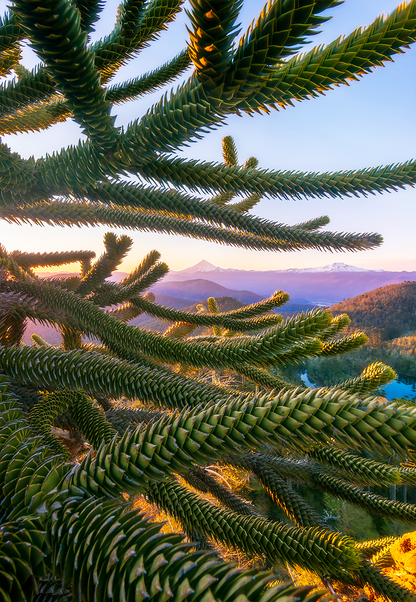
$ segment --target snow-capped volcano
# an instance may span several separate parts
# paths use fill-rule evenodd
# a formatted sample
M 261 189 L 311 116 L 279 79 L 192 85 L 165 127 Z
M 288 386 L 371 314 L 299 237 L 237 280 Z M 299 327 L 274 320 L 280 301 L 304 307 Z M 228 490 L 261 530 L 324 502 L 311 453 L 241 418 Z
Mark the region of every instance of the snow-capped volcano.
M 307 268 L 287 270 L 282 270 L 287 272 L 294 271 L 306 273 L 310 273 L 317 272 L 315 273 L 340 272 L 358 272 L 385 271 L 383 270 L 371 270 L 357 267 L 346 264 L 341 262 L 330 264 L 325 266 L 313 268 Z
M 210 272 L 215 270 L 218 269 L 217 267 L 205 260 L 202 260 L 195 265 L 185 269 L 181 270 L 180 273 L 193 274 L 197 273 Z

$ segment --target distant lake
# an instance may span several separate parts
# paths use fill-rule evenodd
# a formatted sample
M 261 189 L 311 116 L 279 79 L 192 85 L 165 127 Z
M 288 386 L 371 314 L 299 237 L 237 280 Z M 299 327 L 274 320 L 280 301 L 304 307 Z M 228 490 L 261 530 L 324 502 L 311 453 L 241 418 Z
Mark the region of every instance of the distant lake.
M 416 378 L 409 377 L 402 375 L 398 375 L 398 378 L 387 385 L 380 388 L 380 394 L 389 401 L 393 400 L 395 398 L 411 399 L 416 396 Z M 307 387 L 317 388 L 316 384 L 310 381 L 307 372 L 305 372 L 299 376 Z
M 306 386 L 311 388 L 314 389 L 318 387 L 316 384 L 310 381 L 308 375 L 306 371 L 304 373 L 300 374 L 300 377 Z
M 402 375 L 398 375 L 398 378 L 380 389 L 381 394 L 386 397 L 389 401 L 395 398 L 405 398 L 410 399 L 416 396 L 416 379 Z

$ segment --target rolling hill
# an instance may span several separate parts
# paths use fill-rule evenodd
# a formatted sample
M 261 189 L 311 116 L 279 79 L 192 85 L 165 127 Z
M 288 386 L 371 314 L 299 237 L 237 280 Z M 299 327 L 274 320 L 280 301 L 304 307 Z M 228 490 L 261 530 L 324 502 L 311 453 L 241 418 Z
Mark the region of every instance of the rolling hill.
M 254 303 L 260 301 L 263 297 L 248 290 L 232 290 L 216 283 L 212 281 L 200 278 L 198 279 L 192 279 L 185 281 L 174 282 L 167 281 L 165 277 L 161 282 L 152 287 L 151 290 L 156 294 L 165 294 L 174 296 L 185 297 L 194 301 L 201 301 L 206 299 L 211 296 L 216 297 L 232 297 L 244 303 Z
M 350 331 L 362 330 L 368 334 L 373 342 L 381 342 L 416 333 L 416 281 L 412 281 L 381 287 L 330 307 L 329 311 L 334 314 L 347 313 L 351 320 Z

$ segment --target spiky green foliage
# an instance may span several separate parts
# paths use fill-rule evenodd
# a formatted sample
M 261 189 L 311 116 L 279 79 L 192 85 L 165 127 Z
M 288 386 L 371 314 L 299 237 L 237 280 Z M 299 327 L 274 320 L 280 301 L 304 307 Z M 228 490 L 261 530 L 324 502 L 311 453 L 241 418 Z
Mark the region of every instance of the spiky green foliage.
M 415 6 L 413 2 L 367 28 L 303 56 L 298 53 L 299 46 L 326 18 L 321 12 L 338 3 L 331 1 L 293 3 L 281 1 L 271 3 L 235 47 L 241 2 L 194 4 L 190 13 L 190 49 L 156 72 L 133 82 L 106 89 L 102 86 L 118 69 L 156 37 L 180 9 L 180 2 L 126 2 L 121 9 L 113 33 L 90 46 L 87 37 L 99 13 L 100 5 L 74 7 L 53 0 L 43 9 L 41 22 L 32 3 L 17 2 L 7 25 L 3 45 L 15 49 L 25 36 L 46 65 L 30 73 L 19 70 L 19 80 L 6 83 L 0 95 L 3 131 L 12 132 L 14 121 L 21 132 L 39 129 L 72 116 L 85 130 L 92 141 L 35 162 L 25 161 L 4 147 L 3 205 L 2 214 L 5 219 L 55 223 L 116 224 L 126 227 L 158 229 L 253 248 L 285 249 L 302 247 L 348 249 L 368 248 L 380 243 L 380 238 L 373 234 L 360 236 L 314 232 L 307 228 L 276 225 L 268 245 L 251 239 L 258 229 L 254 218 L 244 226 L 238 218 L 240 212 L 248 210 L 260 195 L 294 196 L 335 195 L 380 190 L 415 182 L 414 163 L 349 173 L 309 175 L 259 171 L 253 159 L 238 169 L 235 154 L 225 151 L 226 165 L 207 165 L 202 162 L 191 163 L 166 156 L 154 158 L 154 151 L 170 152 L 186 141 L 201 135 L 201 131 L 220 122 L 227 113 L 257 110 L 290 102 L 290 98 L 304 98 L 369 71 L 406 47 L 415 37 Z M 108 175 L 115 179 L 125 171 L 192 188 L 239 194 L 244 190 L 257 196 L 229 207 L 227 215 L 220 207 L 193 197 L 194 207 L 216 209 L 222 227 L 200 229 L 196 217 L 182 221 L 177 198 L 170 216 L 161 209 L 153 210 L 151 201 L 143 197 L 154 192 L 152 188 L 105 181 Z M 155 105 L 143 119 L 135 121 L 123 132 L 117 130 L 109 113 L 112 103 L 128 100 L 171 80 L 187 67 L 190 60 L 197 70 L 171 98 Z M 145 204 L 140 212 L 126 207 L 128 197 L 142 197 Z M 52 10 L 55 16 L 53 23 L 61 38 L 50 37 Z M 60 51 L 65 53 L 64 63 L 57 69 Z M 116 210 L 117 196 L 123 207 Z
M 386 366 L 380 362 L 375 362 L 363 370 L 362 374 L 355 378 L 350 379 L 338 384 L 338 388 L 342 388 L 351 392 L 352 393 L 365 394 L 373 392 L 390 381 L 396 378 L 396 374 L 390 367 Z
M 195 486 L 195 461 L 203 465 L 224 453 L 254 449 L 256 442 L 266 441 L 316 455 L 318 448 L 311 443 L 320 441 L 324 462 L 355 468 L 362 482 L 377 484 L 388 482 L 373 475 L 391 475 L 388 481 L 401 482 L 400 471 L 335 450 L 331 452 L 326 446 L 329 437 L 335 436 L 340 442 L 354 447 L 367 437 L 368 447 L 393 445 L 398 453 L 405 454 L 414 440 L 408 428 L 397 430 L 399 424 L 411 424 L 407 408 L 384 408 L 381 415 L 376 403 L 363 412 L 362 403 L 349 392 L 340 389 L 312 392 L 289 389 L 285 381 L 253 366 L 248 362 L 236 364 L 234 369 L 264 386 L 279 385 L 282 394 L 272 393 L 256 402 L 251 397 L 240 399 L 218 386 L 199 383 L 159 365 L 148 366 L 149 360 L 132 350 L 133 341 L 128 343 L 132 331 L 128 330 L 124 351 L 131 363 L 114 357 L 115 342 L 110 347 L 114 356 L 96 352 L 79 339 L 79 350 L 61 351 L 49 346 L 4 349 L 1 356 L 2 368 L 17 384 L 53 391 L 40 397 L 30 411 L 31 427 L 51 449 L 67 458 L 69 453 L 49 430 L 51 424 L 65 424 L 60 415 L 67 410 L 72 422 L 94 447 L 98 447 L 100 441 L 108 443 L 93 462 L 88 457 L 71 476 L 71 484 L 97 494 L 98 486 L 105 495 L 145 492 L 150 497 L 150 484 L 172 470 L 180 473 Z M 59 322 L 72 325 L 72 334 L 91 331 L 91 317 L 106 322 L 106 314 L 98 307 L 114 287 L 102 281 L 121 259 L 130 244 L 129 239 L 106 235 L 106 253 L 78 278 L 42 284 L 32 273 L 22 269 L 17 260 L 19 256 L 2 251 L 4 295 L 7 300 L 10 289 L 21 294 L 27 286 L 33 292 L 55 291 L 54 295 L 48 295 L 50 306 L 54 307 L 53 297 L 66 301 L 60 305 Z M 344 315 L 334 319 L 321 312 L 280 323 L 275 334 L 268 330 L 263 335 L 231 337 L 227 347 L 236 351 L 243 342 L 261 350 L 262 337 L 271 343 L 266 366 L 277 362 L 276 353 L 282 363 L 292 362 L 306 352 L 322 353 L 349 322 Z M 413 521 L 413 509 L 398 502 L 384 502 L 376 496 L 361 492 L 352 484 L 338 479 L 321 468 L 308 464 L 303 480 L 383 515 Z M 324 525 L 322 520 L 301 497 L 286 486 L 282 476 L 273 475 L 269 466 L 264 473 L 257 460 L 255 472 L 272 498 L 301 529 Z M 169 313 L 169 309 L 155 309 L 153 315 L 184 317 L 192 327 L 200 317 L 208 318 L 205 326 L 232 326 L 240 331 L 243 323 L 255 324 L 255 315 L 263 315 L 286 300 L 286 296 L 279 291 L 268 300 L 227 314 L 220 314 L 214 298 L 208 303 L 213 314 Z M 120 302 L 125 299 L 142 310 L 155 303 L 136 293 L 152 282 L 159 255 L 151 252 L 117 287 Z M 123 396 L 174 410 L 194 404 L 195 410 L 190 414 L 164 416 L 154 410 L 136 411 L 114 408 L 103 415 L 84 394 L 76 390 L 81 387 L 100 402 L 102 394 L 112 397 Z M 199 472 L 199 490 L 209 491 L 237 514 L 249 507 L 222 489 L 214 478 L 202 480 Z M 151 450 L 166 430 L 180 448 L 179 457 L 172 449 L 157 462 L 154 452 L 150 454 L 152 461 L 145 466 L 138 445 Z M 365 390 L 372 390 L 392 375 L 387 368 L 378 365 L 365 371 L 360 381 Z M 116 432 L 123 434 L 128 427 L 151 421 L 147 436 L 141 426 L 132 439 L 123 437 L 123 463 L 120 467 L 120 448 L 110 441 Z M 206 537 L 209 533 L 197 529 L 192 517 L 175 511 L 174 515 L 182 520 L 185 531 Z M 306 561 L 300 553 L 296 560 L 278 553 L 269 559 L 290 561 L 321 572 L 315 560 Z M 111 329 L 121 322 L 112 317 L 105 332 L 92 331 L 106 344 Z M 249 548 L 237 539 L 233 544 L 258 555 L 261 548 Z M 166 498 L 152 496 L 167 512 L 171 507 Z M 181 351 L 198 344 L 197 338 L 181 342 Z M 349 338 L 336 341 L 336 350 L 350 347 Z M 207 436 L 215 425 L 215 437 L 204 452 Z M 224 338 L 214 336 L 209 340 L 222 350 Z M 101 476 L 105 466 L 112 467 L 108 481 Z M 199 405 L 204 399 L 212 408 L 201 412 Z M 386 440 L 385 425 L 397 432 Z M 72 259 L 85 262 L 85 256 L 75 253 Z M 113 342 L 118 335 L 118 345 L 124 348 L 116 327 Z M 127 458 L 133 457 L 140 461 L 136 468 Z M 76 310 L 80 303 L 85 307 L 84 315 Z M 347 579 L 341 575 L 332 570 L 333 578 Z M 218 369 L 225 364 L 217 360 L 213 365 Z M 238 415 L 237 430 L 230 428 Z M 374 420 L 381 426 L 374 433 Z M 289 474 L 297 472 L 289 463 Z M 219 532 L 214 537 L 225 543 Z M 390 586 L 383 585 L 381 591 L 387 592 Z M 206 345 L 206 337 L 201 337 L 201 344 Z M 354 583 L 361 583 L 358 574 Z M 115 252 L 114 259 L 106 255 Z M 21 403 L 28 404 L 24 395 Z
M 128 495 L 143 496 L 177 518 L 187 534 L 224 543 L 273 565 L 280 561 L 312 570 L 322 577 L 357 585 L 367 584 L 389 600 L 411 601 L 410 593 L 389 581 L 380 570 L 389 560 L 388 541 L 361 545 L 331 530 L 290 483 L 316 487 L 380 515 L 414 523 L 415 506 L 389 500 L 359 488 L 364 485 L 415 484 L 415 468 L 396 464 L 400 459 L 415 458 L 416 416 L 411 404 L 387 403 L 370 394 L 395 375 L 380 363 L 334 388 L 313 391 L 293 386 L 276 370 L 310 357 L 344 353 L 363 344 L 364 335 L 342 336 L 349 318 L 318 310 L 283 321 L 276 311 L 289 297 L 280 291 L 265 301 L 224 314 L 211 298 L 208 312 L 191 313 L 162 307 L 148 289 L 168 271 L 154 250 L 118 285 L 107 280 L 131 247 L 130 237 L 107 233 L 104 254 L 93 263 L 94 254 L 87 251 L 38 254 L 0 251 L 0 595 L 8 602 L 49 599 L 118 600 L 273 601 L 316 602 L 322 594 L 299 588 L 264 588 L 274 575 L 255 569 L 241 572 L 212 556 L 194 551 L 175 534 L 164 535 L 125 502 Z M 416 183 L 415 163 L 335 173 L 315 174 L 262 170 L 253 156 L 240 166 L 234 139 L 223 140 L 223 164 L 189 161 L 173 153 L 222 123 L 227 115 L 266 111 L 312 97 L 374 69 L 416 40 L 416 1 L 401 6 L 392 14 L 327 46 L 302 55 L 302 45 L 326 19 L 324 10 L 339 4 L 333 0 L 278 0 L 268 3 L 257 21 L 240 38 L 238 21 L 243 0 L 190 2 L 188 48 L 158 69 L 130 81 L 108 85 L 119 69 L 156 39 L 181 9 L 181 0 L 123 0 L 113 30 L 104 39 L 89 43 L 103 6 L 96 0 L 15 0 L 0 24 L 0 74 L 16 73 L 0 87 L 0 133 L 29 132 L 72 118 L 83 128 L 88 140 L 51 156 L 25 160 L 5 145 L 0 146 L 0 216 L 7 221 L 65 225 L 100 224 L 177 234 L 253 249 L 287 251 L 307 248 L 355 251 L 380 245 L 380 235 L 337 233 L 322 230 L 329 222 L 325 216 L 290 226 L 261 219 L 248 213 L 263 196 L 282 198 L 337 196 L 394 189 Z M 229 490 L 218 472 L 229 463 L 249 471 L 294 525 L 280 523 Z M 180 87 L 123 130 L 115 127 L 112 107 L 168 85 L 192 66 L 193 71 Z M 28 318 L 60 329 L 63 344 L 57 349 L 35 335 L 33 346 L 23 346 L 21 339 Z M 37 278 L 34 268 L 79 262 L 79 276 L 59 279 Z M 143 313 L 173 324 L 164 335 L 131 326 L 128 322 Z M 21 45 L 26 39 L 43 63 L 30 72 L 20 64 Z M 250 381 L 242 391 L 221 382 L 221 372 Z M 220 375 L 214 384 L 202 379 L 206 368 Z M 208 330 L 191 337 L 197 327 Z M 84 457 L 85 444 L 93 449 Z
M 212 474 L 218 474 L 208 469 L 199 467 L 196 467 L 183 476 L 186 482 L 199 491 L 210 494 L 219 500 L 222 505 L 239 514 L 243 514 L 253 516 L 258 516 L 259 512 L 254 506 L 232 492 L 229 488 L 220 483 Z
M 0 474 L 3 501 L 11 500 L 0 533 L 0 588 L 5 601 L 31 599 L 38 588 L 43 591 L 50 585 L 50 576 L 60 579 L 63 587 L 71 587 L 75 596 L 82 594 L 84 599 L 107 599 L 112 595 L 117 599 L 139 599 L 164 596 L 168 599 L 177 591 L 187 600 L 232 600 L 234 595 L 245 595 L 244 600 L 278 600 L 291 590 L 274 588 L 262 594 L 264 587 L 272 577 L 272 573 L 236 572 L 233 565 L 213 560 L 209 555 L 189 552 L 190 544 L 183 544 L 179 535 L 161 535 L 159 525 L 150 524 L 136 511 L 128 511 L 125 503 L 89 494 L 88 490 L 71 486 L 71 465 L 62 464 L 62 457 L 53 456 L 50 449 L 43 447 L 39 437 L 34 437 L 7 386 L 5 380 L 1 376 L 1 425 L 0 429 L 2 468 Z M 45 511 L 33 516 L 18 516 L 27 511 L 26 504 L 33 510 L 43 501 Z M 5 459 L 11 460 L 13 470 L 5 471 Z M 296 590 L 297 600 L 308 592 Z M 28 478 L 30 482 L 26 492 L 21 489 Z M 91 548 L 83 546 L 87 539 Z M 111 540 L 102 545 L 111 535 Z
M 216 204 L 224 206 L 225 205 L 235 211 L 245 213 L 254 207 L 261 200 L 261 195 L 255 193 L 250 195 L 241 201 L 229 204 L 233 199 L 235 195 L 233 193 L 225 192 L 214 197 L 211 201 Z M 229 166 L 237 166 L 237 151 L 234 140 L 230 135 L 223 138 L 223 154 L 224 162 Z M 257 167 L 258 161 L 256 158 L 252 157 L 245 162 L 244 168 L 248 169 Z
M 92 402 L 83 391 L 73 391 L 59 390 L 56 392 L 47 394 L 43 397 L 42 401 L 36 404 L 30 414 L 30 420 L 35 431 L 43 436 L 44 441 L 58 453 L 66 455 L 59 440 L 50 433 L 50 428 L 56 418 L 66 411 L 68 411 L 81 432 L 85 435 L 86 439 L 91 442 L 94 447 L 98 447 L 102 441 L 108 442 L 114 437 L 116 433 L 99 410 L 93 406 Z
M 165 461 L 156 464 L 141 452 L 128 433 L 118 442 L 114 441 L 98 450 L 97 458 L 92 462 L 88 457 L 74 473 L 71 465 L 62 464 L 59 456 L 51 456 L 52 451 L 42 446 L 42 440 L 32 435 L 12 396 L 6 392 L 3 384 L 1 439 L 3 443 L 1 475 L 4 501 L 8 501 L 8 511 L 2 533 L 6 536 L 6 550 L 10 543 L 9 531 L 19 526 L 19 516 L 29 511 L 36 514 L 36 509 L 51 506 L 50 512 L 42 512 L 38 520 L 41 527 L 51 534 L 48 544 L 52 549 L 51 565 L 41 555 L 41 570 L 35 568 L 35 578 L 45 578 L 47 568 L 67 584 L 79 587 L 79 580 L 75 571 L 80 570 L 80 557 L 75 567 L 71 559 L 77 550 L 69 542 L 81 542 L 86 538 L 91 542 L 92 548 L 88 555 L 91 562 L 93 550 L 97 549 L 97 564 L 101 555 L 99 542 L 104 536 L 103 528 L 113 531 L 113 544 L 105 547 L 105 554 L 119 556 L 112 548 L 125 539 L 135 550 L 142 538 L 137 539 L 137 533 L 143 533 L 143 524 L 136 512 L 125 513 L 122 503 L 96 500 L 99 493 L 114 498 L 122 478 L 130 491 L 138 491 L 144 486 L 150 495 L 159 498 L 164 491 L 169 492 L 169 485 L 153 487 L 150 483 L 160 481 L 161 473 L 169 472 Z M 324 565 L 334 577 L 354 581 L 354 572 L 359 583 L 362 561 L 353 548 L 351 541 L 334 534 L 326 534 L 312 529 L 302 535 L 304 551 L 296 544 L 295 550 L 282 544 L 273 548 L 279 556 L 313 568 L 317 567 L 309 548 L 319 546 L 321 559 L 325 558 Z M 174 513 L 192 520 L 196 519 L 195 512 L 203 511 L 204 521 L 198 521 L 199 529 L 204 529 L 207 512 L 218 516 L 216 537 L 230 539 L 234 546 L 239 541 L 238 514 L 231 515 L 197 499 L 173 483 L 165 505 L 170 507 L 173 491 L 176 497 L 185 495 L 192 504 L 173 504 Z M 276 537 L 295 543 L 296 530 L 255 518 L 253 526 L 261 538 L 251 539 L 243 538 L 241 545 L 245 548 L 260 551 L 259 542 L 271 540 L 276 544 Z M 161 419 L 157 424 L 135 432 L 133 437 L 148 453 L 157 448 L 150 442 L 162 439 L 166 420 L 173 424 L 171 419 Z M 132 574 L 139 579 L 144 573 L 135 571 L 128 566 L 121 574 L 117 571 L 110 581 L 117 587 L 125 587 Z M 112 565 L 109 577 L 118 566 L 111 562 L 106 572 L 95 580 L 91 596 L 100 596 L 107 588 L 106 573 Z M 406 591 L 386 582 L 392 599 L 406 599 Z M 182 451 L 177 455 L 184 470 L 190 461 Z M 180 426 L 176 436 L 167 428 L 167 438 L 174 441 L 182 430 Z M 136 564 L 140 554 L 129 554 Z M 267 544 L 262 553 L 271 554 L 271 549 Z M 7 470 L 6 459 L 13 465 L 13 470 Z M 12 570 L 7 586 L 14 580 Z M 28 478 L 30 484 L 26 489 L 22 489 Z M 44 458 L 42 464 L 38 464 L 39 455 Z M 31 524 L 25 527 L 30 536 Z M 159 566 L 170 566 L 169 560 Z M 30 580 L 26 587 L 35 587 Z M 89 466 L 97 467 L 92 474 Z M 153 536 L 157 527 L 149 530 Z M 146 581 L 141 587 L 151 587 Z M 149 489 L 145 484 L 150 476 Z M 259 575 L 256 580 L 264 585 Z M 220 528 L 221 522 L 229 528 Z M 21 595 L 15 599 L 26 599 Z M 234 522 L 235 529 L 230 529 Z
M 279 291 L 268 300 L 227 313 L 220 313 L 214 297 L 207 302 L 212 313 L 189 314 L 158 306 L 143 290 L 158 275 L 159 255 L 152 251 L 119 285 L 110 285 L 104 280 L 125 254 L 132 241 L 108 234 L 105 238 L 106 252 L 76 278 L 42 281 L 18 261 L 22 254 L 2 252 L 4 299 L 31 291 L 29 307 L 39 308 L 40 319 L 45 311 L 39 299 L 48 299 L 49 312 L 57 311 L 56 322 L 62 330 L 64 350 L 42 343 L 28 348 L 3 342 L 0 367 L 10 377 L 21 404 L 29 411 L 29 424 L 7 431 L 15 443 L 6 445 L 5 467 L 11 462 L 4 489 L 11 519 L 17 519 L 28 505 L 35 518 L 43 504 L 56 506 L 55 497 L 74 490 L 88 496 L 117 498 L 124 492 L 143 495 L 180 520 L 185 532 L 202 539 L 210 538 L 265 559 L 268 563 L 288 562 L 357 586 L 365 582 L 390 599 L 405 600 L 407 593 L 396 588 L 377 570 L 385 565 L 378 558 L 367 566 L 358 554 L 350 558 L 348 550 L 355 549 L 353 540 L 334 539 L 323 520 L 296 491 L 287 485 L 286 479 L 319 488 L 381 516 L 414 523 L 415 507 L 362 491 L 356 484 L 386 485 L 412 481 L 412 472 L 359 456 L 363 448 L 385 454 L 394 449 L 398 457 L 408 456 L 416 442 L 416 425 L 413 407 L 379 403 L 376 397 L 362 399 L 355 394 L 356 382 L 313 391 L 296 388 L 267 370 L 278 363 L 289 364 L 311 353 L 323 355 L 330 344 L 337 353 L 351 349 L 351 337 L 342 337 L 342 329 L 350 322 L 346 316 L 332 317 L 322 310 L 282 322 L 279 316 L 268 317 L 266 313 L 282 304 L 288 297 Z M 297 525 L 297 531 L 260 517 L 258 511 L 199 467 L 222 460 L 253 472 L 276 505 Z M 187 356 L 190 365 L 232 369 L 273 392 L 257 397 L 180 375 L 158 362 L 157 346 L 167 339 L 181 344 L 178 348 L 166 346 L 173 364 Z M 48 502 L 49 484 L 33 491 L 33 497 L 17 495 L 24 480 L 19 466 L 27 466 L 17 447 L 31 431 L 45 451 L 45 467 L 57 491 Z M 140 312 L 153 305 L 152 316 L 185 318 L 186 322 L 176 322 L 176 338 L 143 332 L 123 324 L 125 305 L 106 312 L 99 307 L 116 292 Z M 76 467 L 59 463 L 72 457 L 51 429 L 51 425 L 80 432 L 97 451 L 97 457 L 88 456 Z M 388 367 L 378 364 L 366 369 L 359 379 L 359 391 L 372 391 L 395 375 Z M 269 319 L 278 324 L 257 334 L 219 336 L 227 325 L 238 331 L 255 327 L 256 320 L 267 325 Z M 200 493 L 212 495 L 227 508 L 226 512 L 172 480 L 172 473 L 179 474 Z M 199 326 L 201 317 L 203 326 L 220 328 L 218 335 L 190 337 L 179 328 Z M 266 445 L 304 455 L 300 461 L 258 451 Z M 144 406 L 138 410 L 112 404 L 111 399 L 139 400 Z M 95 334 L 101 341 L 101 348 L 82 342 L 81 334 Z M 153 354 L 136 346 L 148 336 L 154 342 Z M 263 368 L 255 368 L 251 353 L 258 356 L 264 347 Z M 198 360 L 198 350 L 208 348 L 212 357 L 207 361 Z M 353 454 L 328 445 L 329 441 L 358 450 Z M 73 261 L 90 261 L 89 254 L 73 253 Z M 242 529 L 259 533 L 255 539 L 238 535 Z M 27 386 L 40 393 L 28 397 Z M 240 353 L 245 362 L 231 360 Z M 321 552 L 310 555 L 310 546 Z M 240 515 L 252 517 L 241 523 Z M 36 318 L 36 309 L 27 314 Z M 12 461 L 17 452 L 20 462 Z
M 365 557 L 370 557 L 385 547 L 385 546 L 393 544 L 397 539 L 395 536 L 390 536 L 382 538 L 376 540 L 371 540 L 358 543 L 356 546 L 361 552 Z
M 295 523 L 301 526 L 310 526 L 314 524 L 308 515 L 312 511 L 299 501 L 295 502 L 290 499 L 288 492 L 284 490 L 285 484 L 282 480 L 288 478 L 300 484 L 307 483 L 341 499 L 346 500 L 355 505 L 362 507 L 371 513 L 389 517 L 401 521 L 411 523 L 415 523 L 415 505 L 388 500 L 385 497 L 364 491 L 358 485 L 352 485 L 350 481 L 363 482 L 385 486 L 388 481 L 383 474 L 376 474 L 365 481 L 363 477 L 363 471 L 359 472 L 362 465 L 366 468 L 366 461 L 361 458 L 346 454 L 351 466 L 357 467 L 358 478 L 354 479 L 353 473 L 348 475 L 329 469 L 323 465 L 305 460 L 288 459 L 277 455 L 259 453 L 242 458 L 231 456 L 228 461 L 252 471 L 265 485 L 273 499 L 278 500 L 282 508 Z M 390 477 L 390 483 L 402 482 L 399 471 L 392 470 L 394 479 Z M 298 498 L 295 494 L 293 500 Z
M 360 561 L 350 541 L 335 533 L 324 533 L 319 529 L 302 531 L 292 527 L 287 527 L 281 523 L 273 523 L 257 517 L 250 517 L 231 513 L 207 502 L 203 502 L 194 494 L 174 482 L 168 482 L 150 488 L 150 498 L 168 510 L 182 522 L 203 535 L 223 540 L 229 546 L 243 550 L 254 555 L 264 554 L 272 563 L 279 559 L 304 566 L 312 570 L 317 569 L 309 550 L 314 547 L 321 557 L 321 567 L 323 572 L 338 576 L 341 565 L 348 574 L 360 566 Z
M 309 457 L 342 473 L 343 477 L 357 483 L 367 484 L 371 483 L 375 485 L 390 485 L 399 484 L 402 480 L 400 474 L 399 468 L 367 458 L 361 458 L 332 447 L 316 446 L 307 451 Z

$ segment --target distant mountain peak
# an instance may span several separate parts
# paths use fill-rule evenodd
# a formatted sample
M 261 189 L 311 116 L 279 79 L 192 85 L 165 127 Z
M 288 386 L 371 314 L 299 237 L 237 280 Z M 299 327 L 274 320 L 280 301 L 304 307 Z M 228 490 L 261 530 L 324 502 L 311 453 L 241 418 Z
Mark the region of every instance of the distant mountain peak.
M 183 273 L 191 274 L 195 273 L 204 272 L 209 272 L 213 271 L 217 269 L 218 268 L 209 262 L 203 259 L 195 265 L 180 271 Z
M 307 268 L 299 270 L 305 272 L 366 272 L 373 271 L 363 268 L 361 268 L 349 265 L 342 262 L 336 262 L 322 267 L 312 268 Z

